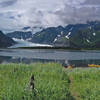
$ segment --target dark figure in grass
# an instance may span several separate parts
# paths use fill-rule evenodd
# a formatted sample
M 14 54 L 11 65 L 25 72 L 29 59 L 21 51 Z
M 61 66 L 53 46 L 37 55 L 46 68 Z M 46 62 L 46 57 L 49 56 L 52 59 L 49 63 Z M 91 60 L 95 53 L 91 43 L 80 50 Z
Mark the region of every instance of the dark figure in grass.
M 34 76 L 33 73 L 30 79 L 30 87 L 33 91 L 34 89 Z
M 32 90 L 34 94 L 35 97 L 38 91 L 35 89 L 34 81 L 35 81 L 34 77 L 33 73 L 30 79 L 30 87 Z

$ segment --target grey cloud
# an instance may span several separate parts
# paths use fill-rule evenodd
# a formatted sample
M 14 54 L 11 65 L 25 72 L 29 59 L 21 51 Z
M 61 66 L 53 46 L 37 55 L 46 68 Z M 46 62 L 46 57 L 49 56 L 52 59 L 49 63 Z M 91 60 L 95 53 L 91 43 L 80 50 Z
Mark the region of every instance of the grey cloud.
M 40 0 L 0 0 L 0 20 L 2 20 L 1 24 L 0 22 L 0 27 L 5 27 L 5 25 L 6 23 L 6 26 L 10 26 L 6 28 L 8 28 L 12 29 L 14 26 L 14 29 L 18 27 L 31 26 L 53 26 L 64 25 L 78 23 L 84 23 L 88 21 L 86 20 L 100 20 L 100 0 L 42 0 L 44 1 Z
M 7 7 L 12 5 L 16 3 L 18 1 L 16 0 L 6 0 L 8 1 L 4 1 L 0 2 L 0 7 Z
M 62 20 L 63 24 L 66 24 L 64 25 L 68 24 L 85 23 L 88 21 L 100 20 L 100 6 L 98 7 L 99 6 L 87 6 L 90 4 L 89 0 L 87 0 L 83 2 L 85 3 L 83 4 L 87 5 L 85 6 L 80 3 L 80 5 L 74 6 L 66 3 L 64 9 L 62 9 L 58 11 L 55 12 L 56 15 L 59 16 L 60 20 Z M 95 0 L 95 4 L 97 3 L 98 5 L 99 1 L 97 0 Z M 91 0 L 91 4 L 92 5 L 94 2 L 92 2 L 94 0 Z
M 84 4 L 89 5 L 100 5 L 100 0 L 87 0 L 82 4 L 86 5 Z

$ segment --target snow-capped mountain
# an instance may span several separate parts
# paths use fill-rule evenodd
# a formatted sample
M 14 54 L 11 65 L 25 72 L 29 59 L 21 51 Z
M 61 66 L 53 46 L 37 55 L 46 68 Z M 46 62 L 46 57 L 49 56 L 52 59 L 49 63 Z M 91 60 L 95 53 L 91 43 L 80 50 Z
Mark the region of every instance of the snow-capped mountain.
M 17 39 L 30 41 L 33 37 L 34 34 L 41 31 L 42 30 L 44 29 L 41 27 L 25 27 L 23 28 L 19 31 L 15 31 L 7 34 L 8 37 L 12 38 L 16 38 Z
M 26 40 L 33 43 L 46 44 L 57 46 L 74 47 L 78 47 L 78 48 L 82 47 L 86 48 L 84 47 L 100 47 L 99 42 L 100 44 L 100 21 L 90 21 L 92 22 L 88 22 L 85 24 L 74 24 L 68 25 L 65 27 L 60 26 L 56 27 L 49 27 L 44 29 L 40 27 L 39 28 L 35 27 L 34 28 L 26 27 L 23 28 L 23 31 L 18 31 L 11 33 L 9 33 L 6 35 L 12 38 L 14 38 Z
M 54 46 L 67 46 L 71 47 L 84 48 L 100 48 L 100 23 L 99 21 L 95 21 L 93 22 L 89 22 L 86 24 L 77 24 L 73 26 L 72 24 L 73 29 L 72 27 L 71 29 L 71 25 L 69 30 L 67 34 L 68 35 L 64 35 L 56 40 L 54 44 L 56 45 Z M 66 29 L 68 27 L 67 25 Z

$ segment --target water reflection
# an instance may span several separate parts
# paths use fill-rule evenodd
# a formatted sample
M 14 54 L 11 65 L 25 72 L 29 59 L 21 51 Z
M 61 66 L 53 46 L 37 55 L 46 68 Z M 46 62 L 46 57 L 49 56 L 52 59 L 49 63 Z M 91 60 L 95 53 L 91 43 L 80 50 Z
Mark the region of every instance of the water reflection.
M 8 57 L 0 56 L 0 64 L 4 64 L 13 63 L 21 63 L 28 64 L 40 62 L 42 63 L 53 62 L 61 64 L 64 66 L 67 65 L 74 65 L 76 67 L 87 67 L 88 64 L 100 64 L 100 60 L 92 60 L 94 59 L 88 60 L 58 60 L 54 59 L 56 60 L 41 59 L 28 58 L 16 57 Z
M 41 49 L 0 49 L 0 62 L 1 64 L 16 63 L 23 63 L 27 64 L 39 62 L 45 63 L 46 62 L 54 62 L 62 64 L 63 66 L 68 65 L 73 65 L 77 67 L 87 67 L 88 64 L 100 64 L 100 51 L 75 51 L 61 50 L 57 50 Z

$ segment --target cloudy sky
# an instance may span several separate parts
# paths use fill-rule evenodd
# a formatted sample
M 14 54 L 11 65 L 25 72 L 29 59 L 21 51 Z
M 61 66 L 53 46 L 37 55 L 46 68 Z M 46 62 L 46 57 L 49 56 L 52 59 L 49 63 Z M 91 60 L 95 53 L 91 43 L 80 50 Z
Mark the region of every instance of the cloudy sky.
M 100 20 L 100 0 L 0 0 L 0 29 L 3 30 L 13 30 L 21 28 L 25 26 L 40 26 L 47 27 L 54 26 L 71 24 L 80 23 L 84 23 L 88 20 Z

